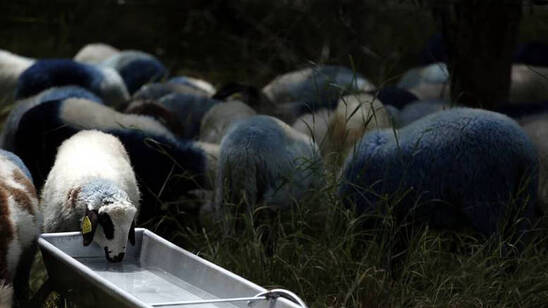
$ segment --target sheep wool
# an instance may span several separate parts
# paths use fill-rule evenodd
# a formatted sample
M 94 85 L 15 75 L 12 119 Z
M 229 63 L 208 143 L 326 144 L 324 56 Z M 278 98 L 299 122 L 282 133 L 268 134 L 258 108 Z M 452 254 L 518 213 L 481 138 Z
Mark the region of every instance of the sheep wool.
M 338 192 L 348 206 L 355 206 L 360 212 L 380 210 L 382 196 L 402 197 L 394 211 L 403 217 L 415 207 L 416 221 L 428 221 L 431 225 L 448 228 L 470 226 L 487 236 L 497 231 L 497 225 L 508 213 L 531 219 L 536 200 L 538 181 L 538 160 L 534 146 L 531 141 L 515 121 L 501 114 L 480 109 L 454 108 L 431 114 L 406 126 L 398 131 L 388 130 L 373 131 L 363 137 L 356 150 L 345 162 L 343 176 Z
M 18 81 L 15 95 L 16 99 L 22 99 L 32 96 L 50 88 L 71 85 L 76 86 L 80 86 L 89 90 L 103 99 L 108 105 L 117 106 L 125 104 L 129 99 L 129 94 L 120 75 L 113 68 L 95 66 L 77 62 L 66 59 L 49 59 L 36 61 L 35 63 L 22 73 Z
M 208 157 L 210 148 L 200 143 L 178 138 L 157 121 L 148 116 L 120 113 L 107 106 L 100 105 L 85 99 L 72 99 L 51 101 L 34 107 L 24 114 L 15 133 L 14 151 L 27 163 L 35 179 L 35 186 L 40 187 L 54 164 L 57 148 L 62 142 L 81 130 L 96 129 L 113 135 L 119 138 L 129 155 L 143 193 L 141 212 L 139 219 L 145 220 L 161 213 L 159 204 L 178 200 L 191 190 L 208 186 L 206 175 L 214 170 L 216 166 L 208 164 Z
M 92 43 L 86 45 L 81 49 L 78 52 L 74 57 L 74 60 L 79 62 L 91 64 L 98 64 L 107 59 L 115 55 L 121 51 L 109 45 L 102 43 Z
M 140 195 L 136 179 L 128 154 L 119 139 L 112 135 L 95 130 L 85 130 L 77 133 L 63 142 L 58 151 L 55 162 L 48 176 L 41 194 L 41 203 L 44 214 L 44 228 L 46 232 L 82 231 L 85 245 L 89 245 L 92 240 L 105 250 L 106 258 L 112 262 L 121 261 L 124 255 L 128 238 L 134 242 L 134 233 L 134 224 L 140 205 Z M 81 230 L 81 224 L 87 220 L 91 224 L 92 230 Z
M 0 50 L 0 103 L 9 103 L 14 98 L 15 90 L 17 85 L 17 81 L 20 75 L 29 67 L 34 63 L 34 60 L 29 58 L 23 57 L 4 50 Z
M 232 126 L 226 136 L 222 139 L 220 151 L 216 187 L 216 208 L 222 208 L 224 200 L 237 204 L 245 198 L 249 207 L 263 201 L 272 208 L 284 209 L 291 205 L 294 200 L 298 200 L 322 183 L 323 168 L 317 145 L 307 136 L 296 131 L 278 119 L 268 116 L 252 116 Z
M 15 300 L 21 304 L 28 299 L 28 283 L 30 271 L 36 249 L 36 241 L 41 232 L 42 218 L 36 193 L 28 170 L 20 159 L 12 153 L 0 149 L 0 232 L 1 236 L 0 241 L 0 302 L 11 303 L 11 295 L 15 290 Z

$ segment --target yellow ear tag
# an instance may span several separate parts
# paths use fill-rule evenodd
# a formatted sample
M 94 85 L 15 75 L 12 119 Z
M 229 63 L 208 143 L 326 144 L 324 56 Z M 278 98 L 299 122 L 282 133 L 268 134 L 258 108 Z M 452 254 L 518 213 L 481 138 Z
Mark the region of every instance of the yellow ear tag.
M 91 232 L 92 231 L 92 227 L 91 222 L 88 216 L 85 216 L 83 220 L 81 226 L 83 235 Z

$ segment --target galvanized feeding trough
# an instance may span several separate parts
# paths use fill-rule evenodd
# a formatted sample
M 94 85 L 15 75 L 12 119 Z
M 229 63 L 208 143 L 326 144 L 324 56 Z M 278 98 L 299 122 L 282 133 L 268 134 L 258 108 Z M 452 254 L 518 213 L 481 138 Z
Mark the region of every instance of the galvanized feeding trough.
M 296 295 L 289 291 L 278 289 L 269 291 L 220 267 L 176 246 L 146 229 L 136 230 L 136 241 L 135 246 L 128 245 L 124 260 L 119 263 L 111 263 L 106 260 L 103 249 L 94 244 L 83 248 L 81 232 L 57 233 L 43 234 L 38 241 L 50 279 L 49 283 L 52 289 L 57 291 L 80 307 L 132 307 L 152 308 L 157 307 L 184 307 L 207 308 L 219 307 L 294 308 L 307 306 Z

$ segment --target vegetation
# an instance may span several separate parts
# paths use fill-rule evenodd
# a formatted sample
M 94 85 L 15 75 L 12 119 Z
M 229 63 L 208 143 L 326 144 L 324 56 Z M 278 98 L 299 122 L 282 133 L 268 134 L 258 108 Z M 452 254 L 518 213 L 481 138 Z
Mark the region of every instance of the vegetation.
M 264 221 L 264 208 L 204 224 L 197 223 L 187 212 L 189 200 L 167 205 L 166 214 L 148 222 L 145 226 L 183 247 L 264 287 L 282 287 L 296 292 L 312 307 L 439 306 L 544 306 L 548 301 L 548 230 L 544 221 L 539 221 L 522 251 L 510 257 L 505 251 L 505 240 L 497 237 L 486 239 L 471 231 L 443 231 L 401 224 L 389 214 L 378 219 L 373 228 L 364 228 L 365 217 L 357 217 L 352 210 L 344 208 L 335 193 L 338 179 L 333 173 L 329 182 L 313 196 L 280 215 L 269 215 Z M 87 42 L 102 41 L 123 49 L 141 49 L 156 54 L 169 65 L 173 73 L 186 73 L 207 79 L 219 84 L 234 80 L 262 85 L 278 74 L 312 63 L 336 63 L 351 66 L 379 85 L 394 83 L 405 70 L 415 65 L 422 45 L 436 31 L 430 12 L 408 0 L 400 7 L 396 1 L 338 1 L 334 4 L 323 1 L 270 2 L 238 1 L 185 1 L 184 8 L 174 9 L 175 0 L 159 4 L 152 1 L 104 1 L 104 8 L 94 2 L 50 1 L 27 1 L 0 3 L 2 26 L 0 30 L 0 47 L 31 57 L 70 57 Z M 548 24 L 545 11 L 533 9 L 523 16 L 519 40 L 524 41 L 548 36 Z M 36 274 L 35 283 L 41 280 Z

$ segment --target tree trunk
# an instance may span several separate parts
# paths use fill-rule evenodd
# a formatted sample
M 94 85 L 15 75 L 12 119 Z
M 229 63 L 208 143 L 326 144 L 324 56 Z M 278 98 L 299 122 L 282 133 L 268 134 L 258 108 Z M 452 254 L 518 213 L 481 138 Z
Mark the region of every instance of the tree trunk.
M 522 0 L 454 0 L 452 1 L 442 1 L 444 4 L 434 3 L 434 16 L 441 25 L 444 40 L 448 54 L 448 67 L 451 78 L 451 98 L 454 103 L 474 107 L 479 107 L 490 109 L 500 103 L 508 101 L 510 85 L 510 78 L 513 52 L 516 44 L 522 8 Z

